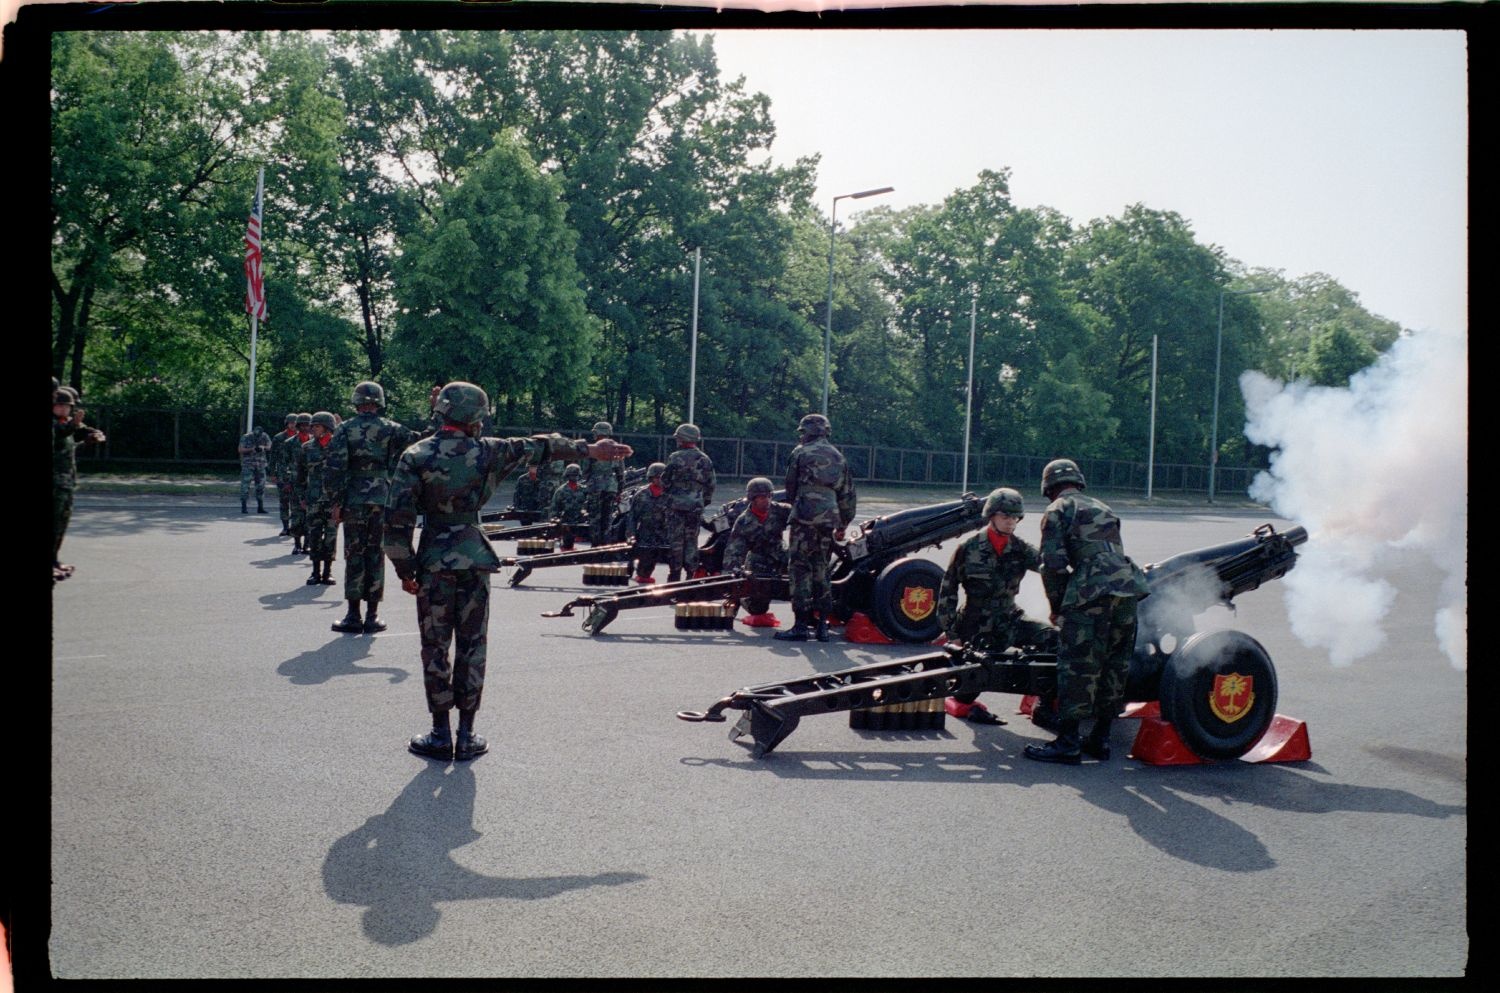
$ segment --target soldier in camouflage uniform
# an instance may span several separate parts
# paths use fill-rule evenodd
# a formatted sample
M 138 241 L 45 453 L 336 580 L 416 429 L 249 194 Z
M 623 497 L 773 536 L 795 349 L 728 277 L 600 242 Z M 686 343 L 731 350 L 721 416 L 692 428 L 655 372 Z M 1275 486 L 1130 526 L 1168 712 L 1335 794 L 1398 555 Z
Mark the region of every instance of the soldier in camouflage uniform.
M 485 739 L 472 730 L 485 679 L 490 574 L 499 569 L 499 560 L 479 527 L 479 514 L 501 481 L 516 465 L 561 457 L 617 458 L 630 455 L 630 447 L 607 441 L 590 446 L 555 434 L 524 438 L 476 438 L 489 402 L 483 390 L 472 384 L 457 381 L 442 388 L 435 406 L 445 423 L 438 434 L 409 446 L 400 458 L 388 501 L 384 549 L 405 590 L 416 596 L 426 698 L 433 730 L 408 742 L 411 752 L 431 758 L 469 760 L 488 751 Z M 413 551 L 412 538 L 419 514 L 424 521 L 420 547 Z M 450 728 L 450 710 L 459 708 L 460 720 L 456 743 Z M 451 668 L 448 655 L 450 641 L 455 646 Z
M 586 458 L 581 464 L 588 493 L 589 539 L 592 546 L 606 543 L 609 527 L 615 515 L 624 481 L 624 467 L 621 461 L 603 462 Z M 613 432 L 612 424 L 599 420 L 592 429 L 596 441 L 611 437 Z
M 669 582 L 680 580 L 685 572 L 690 579 L 698 568 L 698 534 L 702 527 L 702 509 L 711 502 L 716 481 L 712 460 L 697 447 L 703 437 L 697 426 L 685 423 L 678 426 L 674 434 L 679 447 L 667 457 L 662 478 L 668 504 L 667 527 Z
M 296 435 L 297 413 L 287 413 L 285 420 L 285 431 L 273 437 L 268 457 L 267 476 L 268 480 L 277 490 L 280 517 L 283 526 L 279 536 L 290 536 L 290 519 L 292 503 L 287 441 Z
M 818 641 L 828 641 L 828 614 L 832 609 L 832 592 L 828 577 L 828 566 L 834 539 L 840 538 L 856 512 L 856 496 L 852 478 L 842 453 L 830 443 L 831 425 L 823 414 L 808 414 L 801 419 L 798 428 L 800 444 L 790 454 L 785 488 L 786 498 L 794 510 L 790 525 L 789 578 L 795 621 L 791 628 L 773 636 L 778 640 L 805 641 L 812 636 L 811 625 L 816 611 L 816 636 Z
M 514 509 L 527 515 L 522 523 L 532 523 L 540 519 L 548 510 L 551 503 L 541 500 L 541 493 L 543 482 L 537 465 L 527 466 L 527 472 L 516 481 L 511 504 Z
M 1110 753 L 1108 737 L 1112 720 L 1120 710 L 1135 639 L 1138 600 L 1149 592 L 1143 572 L 1123 551 L 1119 518 L 1102 502 L 1084 494 L 1085 480 L 1078 466 L 1071 460 L 1058 458 L 1043 468 L 1042 493 L 1050 501 L 1042 522 L 1042 575 L 1054 622 L 1060 629 L 1057 659 L 1058 739 L 1044 746 L 1027 745 L 1025 756 L 1038 761 L 1079 764 L 1082 753 L 1106 761 Z M 1095 720 L 1087 739 L 1079 740 L 1080 720 L 1092 716 Z
M 990 523 L 983 531 L 961 542 L 954 552 L 941 584 L 937 606 L 938 617 L 949 644 L 957 647 L 967 643 L 975 647 L 998 652 L 1017 644 L 1035 645 L 1046 641 L 1054 631 L 1049 625 L 1027 618 L 1014 601 L 1026 572 L 1040 572 L 1040 551 L 1013 532 L 1025 514 L 1022 494 L 1011 488 L 1000 488 L 989 493 L 982 511 Z M 1005 724 L 978 701 L 978 692 L 953 695 L 945 704 L 948 714 L 980 724 Z M 960 590 L 965 600 L 960 610 Z
M 311 415 L 311 439 L 300 447 L 297 464 L 297 482 L 306 533 L 306 547 L 312 563 L 312 570 L 306 585 L 333 585 L 337 582 L 331 577 L 331 564 L 337 549 L 337 529 L 333 518 L 334 506 L 331 493 L 326 485 L 326 468 L 328 453 L 336 423 L 332 412 L 319 411 Z
M 240 496 L 242 514 L 248 513 L 248 497 L 253 484 L 258 513 L 266 513 L 264 506 L 264 492 L 267 474 L 268 456 L 273 441 L 259 425 L 252 425 L 251 430 L 241 437 L 238 444 L 238 452 L 241 463 Z
M 308 551 L 305 544 L 306 528 L 306 513 L 304 501 L 305 487 L 299 482 L 298 475 L 303 446 L 312 439 L 311 428 L 312 413 L 302 412 L 296 415 L 295 423 L 296 433 L 282 442 L 283 448 L 282 462 L 286 488 L 291 505 L 289 516 L 289 533 L 295 539 L 291 555 L 296 556 Z
M 375 633 L 386 629 L 386 624 L 377 617 L 378 605 L 383 596 L 385 565 L 382 544 L 385 508 L 391 475 L 401 454 L 413 440 L 413 433 L 401 424 L 378 413 L 386 405 L 382 386 L 367 380 L 356 385 L 351 398 L 357 414 L 338 426 L 329 445 L 324 481 L 334 508 L 334 524 L 342 522 L 345 546 L 344 595 L 349 607 L 345 616 L 331 626 L 333 631 Z M 363 620 L 360 611 L 361 600 L 366 604 Z
M 540 465 L 539 472 L 541 482 L 539 493 L 544 508 L 550 509 L 553 494 L 563 483 L 563 478 L 566 464 L 566 460 L 553 460 Z
M 733 523 L 723 561 L 723 571 L 727 574 L 748 570 L 755 575 L 780 577 L 787 572 L 788 553 L 784 535 L 793 513 L 792 504 L 772 501 L 774 486 L 767 477 L 756 477 L 748 481 L 746 488 L 747 507 Z
M 560 543 L 561 550 L 572 550 L 575 543 L 575 532 L 582 530 L 589 521 L 588 517 L 589 491 L 581 485 L 582 472 L 580 464 L 568 463 L 564 472 L 564 483 L 553 492 L 550 505 L 550 518 L 561 522 Z
M 631 496 L 627 518 L 626 537 L 634 540 L 633 551 L 636 557 L 635 582 L 642 584 L 654 583 L 654 565 L 667 555 L 668 538 L 667 531 L 668 508 L 666 491 L 662 485 L 662 476 L 666 468 L 665 463 L 655 462 L 648 467 L 646 485 L 634 491 Z
M 70 520 L 77 480 L 76 447 L 80 444 L 102 444 L 106 439 L 104 433 L 83 423 L 84 411 L 78 404 L 78 394 L 71 387 L 59 385 L 54 388 L 52 400 L 53 430 L 53 506 L 54 550 L 53 583 L 72 575 L 75 567 L 60 562 L 60 547 Z

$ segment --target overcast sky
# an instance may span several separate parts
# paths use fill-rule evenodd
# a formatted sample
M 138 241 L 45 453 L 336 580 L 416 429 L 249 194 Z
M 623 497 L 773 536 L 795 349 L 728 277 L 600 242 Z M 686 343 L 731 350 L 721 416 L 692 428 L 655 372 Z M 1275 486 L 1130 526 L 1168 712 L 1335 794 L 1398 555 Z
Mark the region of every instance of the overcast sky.
M 1282 269 L 1289 278 L 1321 270 L 1355 292 L 1368 309 L 1414 330 L 1467 331 L 1467 88 L 1465 35 L 1460 31 L 1352 30 L 1101 31 L 960 29 L 956 30 L 801 31 L 723 30 L 713 32 L 720 71 L 770 96 L 778 134 L 771 157 L 778 162 L 820 153 L 818 198 L 826 215 L 833 195 L 892 185 L 894 194 L 839 203 L 840 221 L 873 205 L 937 204 L 954 190 L 973 185 L 980 169 L 1012 169 L 1011 192 L 1018 205 L 1054 207 L 1077 223 L 1119 214 L 1133 202 L 1183 215 L 1202 242 L 1218 245 L 1247 265 Z

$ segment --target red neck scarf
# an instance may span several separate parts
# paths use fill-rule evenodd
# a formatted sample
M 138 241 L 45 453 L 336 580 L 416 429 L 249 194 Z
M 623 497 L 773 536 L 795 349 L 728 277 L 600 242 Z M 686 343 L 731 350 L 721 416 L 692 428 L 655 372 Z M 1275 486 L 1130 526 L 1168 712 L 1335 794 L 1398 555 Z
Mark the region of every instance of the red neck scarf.
M 311 434 L 309 433 L 298 432 L 297 436 L 299 443 L 304 444 L 311 439 Z
M 317 439 L 321 448 L 327 448 L 331 440 L 331 434 L 324 434 L 321 438 Z
M 752 504 L 748 509 L 759 521 L 763 522 L 768 518 L 769 506 L 764 510 L 757 510 Z
M 569 480 L 567 483 L 568 489 L 576 491 L 579 487 L 578 482 L 574 480 Z
M 990 543 L 997 555 L 1002 554 L 1007 546 L 1010 535 L 998 533 L 992 526 L 986 530 L 987 536 Z
M 659 497 L 664 493 L 664 489 L 659 482 L 653 482 L 648 486 L 653 496 Z

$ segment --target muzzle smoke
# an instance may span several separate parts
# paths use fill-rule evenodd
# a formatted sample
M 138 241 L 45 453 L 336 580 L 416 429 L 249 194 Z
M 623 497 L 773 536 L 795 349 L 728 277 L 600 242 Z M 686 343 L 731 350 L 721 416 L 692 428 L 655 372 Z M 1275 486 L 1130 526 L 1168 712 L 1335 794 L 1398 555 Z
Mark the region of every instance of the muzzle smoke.
M 1466 669 L 1467 389 L 1467 344 L 1465 336 L 1426 332 L 1402 337 L 1371 367 L 1353 376 L 1345 389 L 1281 383 L 1252 370 L 1239 378 L 1247 407 L 1246 438 L 1274 449 L 1269 470 L 1256 476 L 1249 495 L 1270 505 L 1279 515 L 1307 526 L 1311 538 L 1299 551 L 1299 564 L 1283 580 L 1293 632 L 1309 647 L 1327 648 L 1332 663 L 1343 666 L 1377 649 L 1386 639 L 1381 623 L 1398 594 L 1384 575 L 1400 553 L 1424 552 L 1443 574 L 1434 626 L 1438 644 L 1455 668 Z

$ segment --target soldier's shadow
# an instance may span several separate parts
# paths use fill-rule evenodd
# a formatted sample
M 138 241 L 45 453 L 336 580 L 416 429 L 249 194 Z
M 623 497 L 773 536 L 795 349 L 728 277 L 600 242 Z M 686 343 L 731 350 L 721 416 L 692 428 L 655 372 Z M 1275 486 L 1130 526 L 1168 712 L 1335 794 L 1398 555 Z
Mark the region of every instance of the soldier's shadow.
M 304 583 L 285 592 L 268 594 L 259 598 L 259 602 L 268 610 L 282 610 L 301 605 L 319 603 L 326 608 L 343 606 L 343 600 L 320 599 L 326 587 L 319 585 L 308 585 Z
M 333 844 L 321 870 L 326 893 L 337 902 L 365 906 L 362 927 L 367 938 L 386 946 L 409 944 L 433 933 L 441 916 L 438 903 L 480 899 L 543 899 L 582 887 L 619 885 L 647 878 L 641 873 L 626 872 L 510 878 L 484 875 L 457 863 L 450 853 L 483 837 L 474 827 L 475 777 L 469 765 L 427 763 L 384 813 L 375 815 Z
M 278 534 L 274 534 L 263 537 L 244 540 L 244 544 L 259 546 L 275 545 L 285 541 L 285 537 Z
M 342 635 L 323 646 L 303 653 L 280 664 L 277 669 L 278 674 L 286 677 L 293 685 L 318 685 L 339 676 L 389 674 L 391 684 L 403 681 L 410 675 L 405 669 L 394 667 L 365 667 L 355 664 L 361 659 L 370 656 L 373 637 L 358 635 Z

